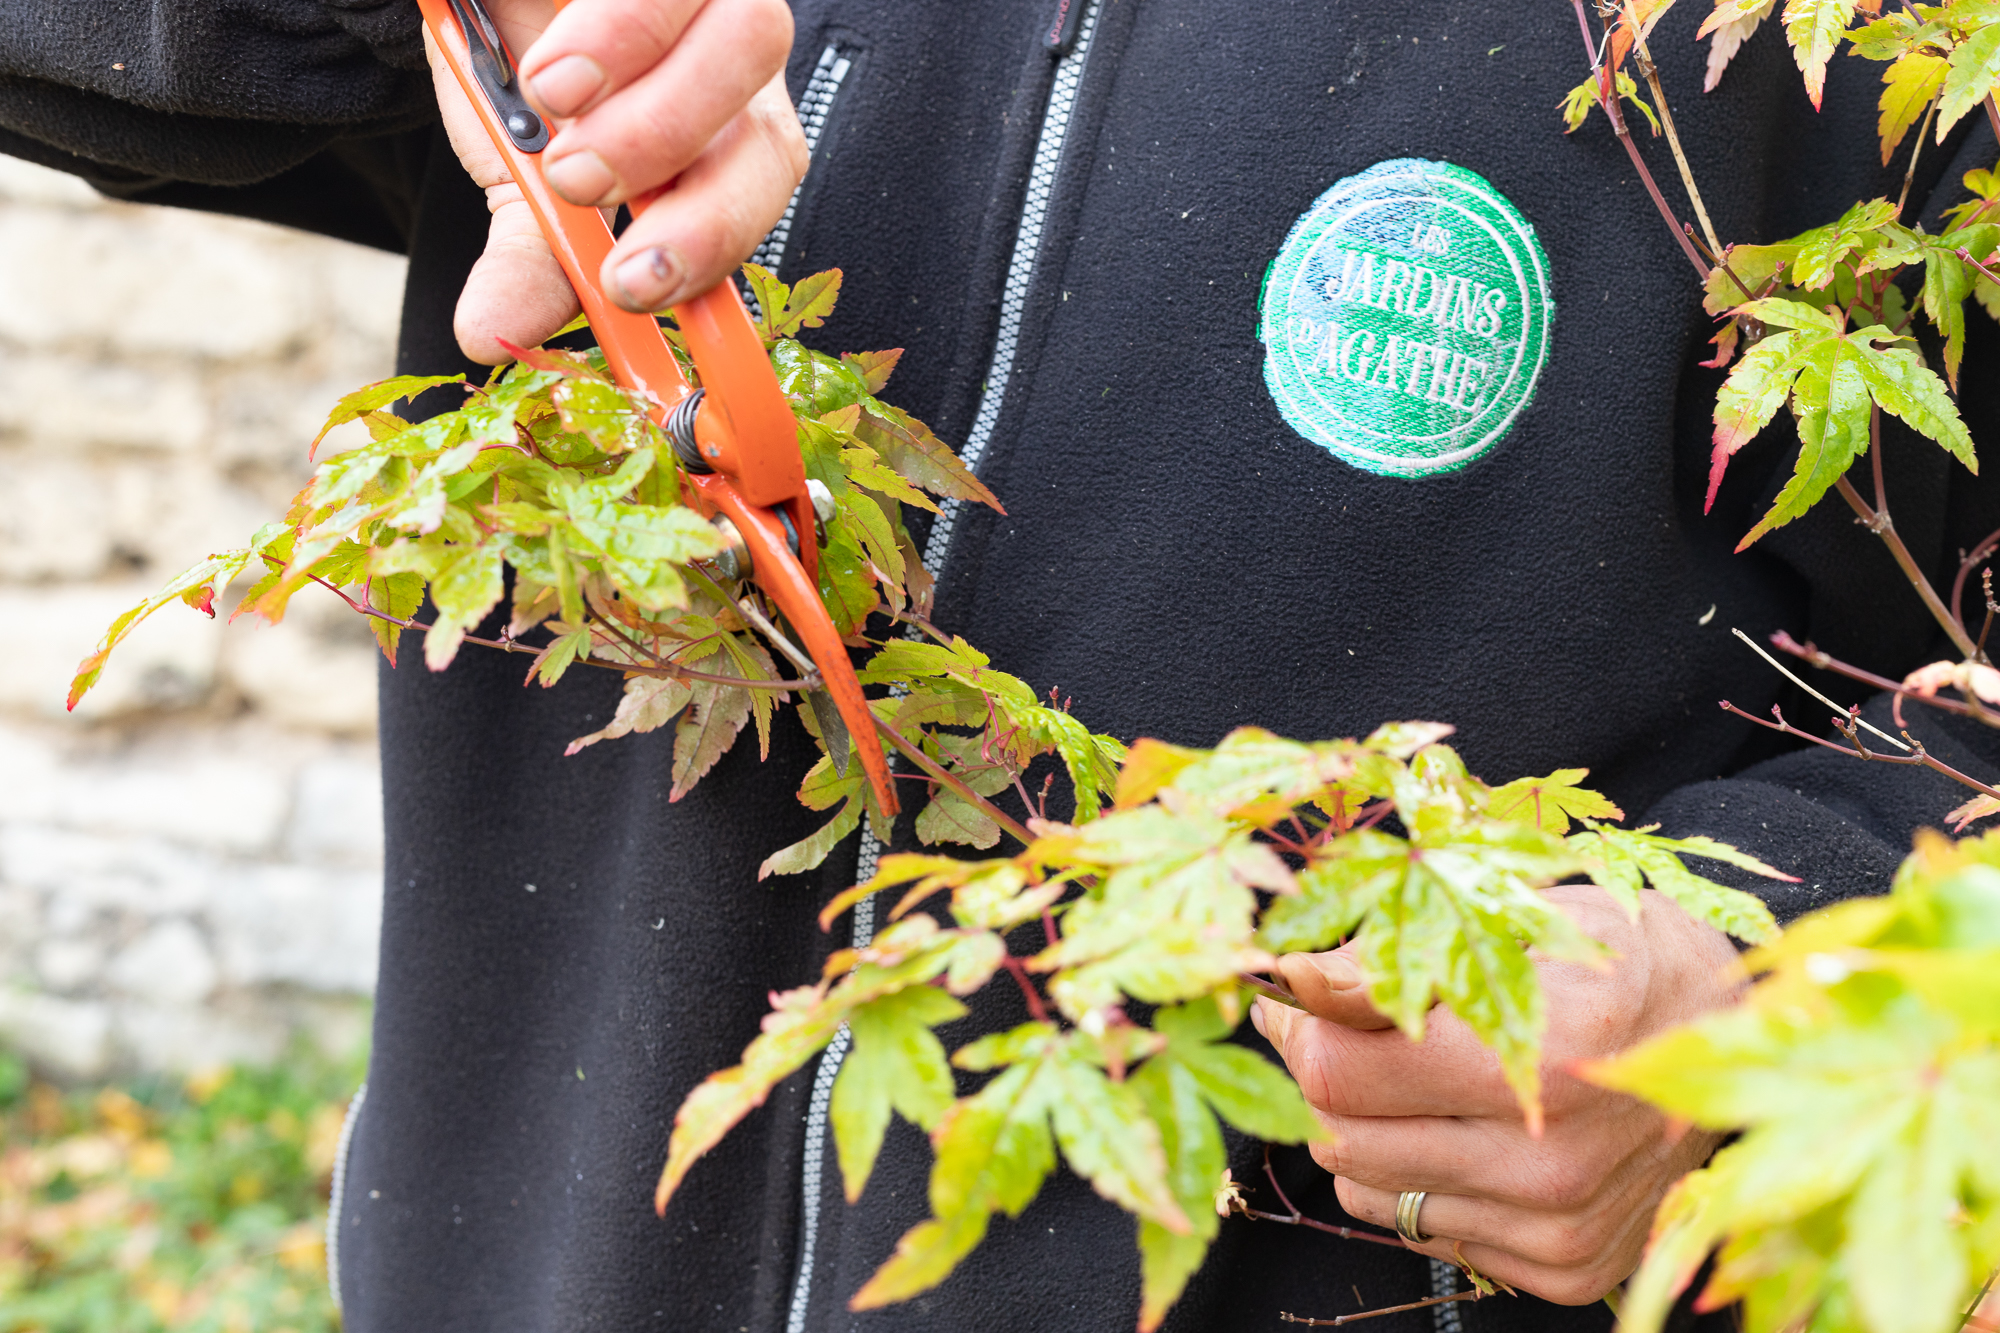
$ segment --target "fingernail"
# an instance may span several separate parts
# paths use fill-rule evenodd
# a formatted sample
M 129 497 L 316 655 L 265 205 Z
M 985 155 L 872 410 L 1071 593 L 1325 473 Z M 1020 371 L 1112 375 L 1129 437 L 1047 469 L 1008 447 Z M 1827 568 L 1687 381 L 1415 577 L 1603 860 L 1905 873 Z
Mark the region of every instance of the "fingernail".
M 607 82 L 605 71 L 593 58 L 573 53 L 554 62 L 531 79 L 530 88 L 534 96 L 550 114 L 560 117 L 572 116 L 601 93 Z
M 1331 990 L 1342 990 L 1351 989 L 1361 984 L 1361 975 L 1358 969 L 1347 956 L 1339 954 L 1331 954 L 1317 960 L 1316 964 L 1327 987 Z
M 545 175 L 552 188 L 569 202 L 582 206 L 592 206 L 601 204 L 616 183 L 614 174 L 593 150 L 584 149 L 569 154 L 545 167 Z
M 1263 1010 L 1263 1002 L 1260 1000 L 1252 1004 L 1250 1012 L 1250 1020 L 1260 1036 L 1265 1036 L 1268 1041 Z
M 650 312 L 664 307 L 677 294 L 683 271 L 680 258 L 665 246 L 655 246 L 639 252 L 620 262 L 613 271 L 614 297 L 623 306 L 632 311 Z

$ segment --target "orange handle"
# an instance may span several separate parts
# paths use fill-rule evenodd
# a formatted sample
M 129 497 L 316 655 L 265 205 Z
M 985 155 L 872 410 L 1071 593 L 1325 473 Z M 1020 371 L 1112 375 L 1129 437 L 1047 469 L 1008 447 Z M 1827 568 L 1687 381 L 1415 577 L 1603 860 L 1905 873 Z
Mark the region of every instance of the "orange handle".
M 728 514 L 750 550 L 753 576 L 801 637 L 848 729 L 881 809 L 893 816 L 900 808 L 872 713 L 838 634 L 818 595 L 814 518 L 798 447 L 796 421 L 734 284 L 726 281 L 673 310 L 706 390 L 695 430 L 703 455 L 716 470 L 712 475 L 691 475 L 697 501 Z M 434 39 L 524 196 L 580 301 L 616 381 L 649 397 L 656 424 L 691 392 L 664 334 L 654 317 L 623 310 L 608 298 L 598 278 L 616 239 L 597 208 L 567 203 L 549 187 L 537 155 L 519 149 L 476 76 L 469 43 L 448 0 L 418 0 Z M 789 513 L 800 543 L 795 556 L 776 507 Z

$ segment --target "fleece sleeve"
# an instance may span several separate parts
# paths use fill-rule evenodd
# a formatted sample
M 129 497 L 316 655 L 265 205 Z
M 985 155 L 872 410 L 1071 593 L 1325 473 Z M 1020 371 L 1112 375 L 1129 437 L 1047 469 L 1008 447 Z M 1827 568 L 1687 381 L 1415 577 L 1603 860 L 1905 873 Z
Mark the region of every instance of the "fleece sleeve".
M 127 195 L 161 180 L 234 187 L 267 180 L 312 158 L 337 140 L 379 136 L 415 127 L 435 116 L 413 0 L 37 0 L 0 0 L 0 151 L 82 176 L 103 188 Z

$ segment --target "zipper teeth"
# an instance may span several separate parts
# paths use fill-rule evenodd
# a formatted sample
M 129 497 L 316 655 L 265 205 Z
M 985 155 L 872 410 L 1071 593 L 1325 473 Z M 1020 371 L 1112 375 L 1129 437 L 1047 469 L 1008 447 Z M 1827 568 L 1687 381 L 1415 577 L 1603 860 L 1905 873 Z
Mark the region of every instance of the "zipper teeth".
M 344 1205 L 348 1161 L 352 1138 L 368 1091 L 365 1079 L 358 1087 L 347 1108 L 337 1142 L 329 1195 L 329 1205 L 325 1229 L 325 1258 L 328 1288 L 332 1304 L 338 1314 L 342 1308 L 339 1247 L 340 1223 Z
M 1038 256 L 1039 246 L 1060 159 L 1100 6 L 1092 0 L 1082 15 L 1074 50 L 1058 65 L 1032 164 L 1016 242 L 1006 278 L 995 345 L 976 415 L 959 455 L 976 474 L 1003 405 L 1016 356 L 1026 297 Z M 941 574 L 963 502 L 952 497 L 943 500 L 924 550 L 924 564 Z
M 796 108 L 804 135 L 809 159 L 816 151 L 834 101 L 846 76 L 852 67 L 852 59 L 837 44 L 829 43 L 823 50 Z M 793 191 L 784 213 L 750 257 L 750 261 L 776 273 L 787 246 L 802 188 L 802 183 Z
M 1039 134 L 1013 252 L 1006 277 L 994 350 L 974 421 L 959 455 L 976 474 L 997 420 L 1015 360 L 1027 292 L 1033 274 L 1056 175 L 1101 2 L 1088 0 L 1073 49 L 1058 63 Z M 823 1192 L 831 1090 L 850 1044 L 844 1023 L 818 1062 L 808 1109 L 802 1171 L 802 1217 L 800 1258 L 786 1333 L 805 1333 L 815 1265 L 820 1205 Z M 923 563 L 938 571 L 949 549 L 961 502 L 947 498 L 942 503 L 923 552 Z M 872 896 L 857 903 L 852 912 L 852 947 L 863 948 L 873 940 L 876 902 Z M 857 884 L 874 876 L 882 848 L 866 819 L 860 831 Z M 792 214 L 790 207 L 772 236 L 788 235 Z M 824 69 L 835 49 L 830 45 L 820 59 Z M 808 127 L 808 145 L 817 144 L 817 131 Z

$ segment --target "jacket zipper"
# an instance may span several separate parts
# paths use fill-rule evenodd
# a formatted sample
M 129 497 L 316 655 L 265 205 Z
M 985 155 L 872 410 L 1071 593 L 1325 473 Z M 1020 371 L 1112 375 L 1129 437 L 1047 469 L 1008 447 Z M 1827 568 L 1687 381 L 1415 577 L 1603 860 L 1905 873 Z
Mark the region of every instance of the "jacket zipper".
M 1060 56 L 1042 120 L 1003 291 L 995 345 L 972 426 L 959 453 L 976 474 L 1000 413 L 1015 361 L 1023 315 L 1062 154 L 1102 0 L 1057 0 L 1056 18 L 1042 40 L 1046 48 Z M 843 1024 L 819 1060 L 809 1101 L 801 1180 L 801 1243 L 787 1333 L 805 1333 L 814 1275 L 820 1206 L 827 1158 L 828 1115 L 833 1084 L 849 1047 L 848 1029 Z M 923 564 L 939 574 L 948 555 L 962 502 L 945 498 L 923 549 Z M 873 939 L 876 907 L 872 896 L 857 903 L 852 911 L 852 947 L 863 948 Z M 882 849 L 865 820 L 860 835 L 856 883 L 872 879 Z M 791 210 L 779 225 L 788 232 Z M 808 129 L 809 145 L 817 136 Z

